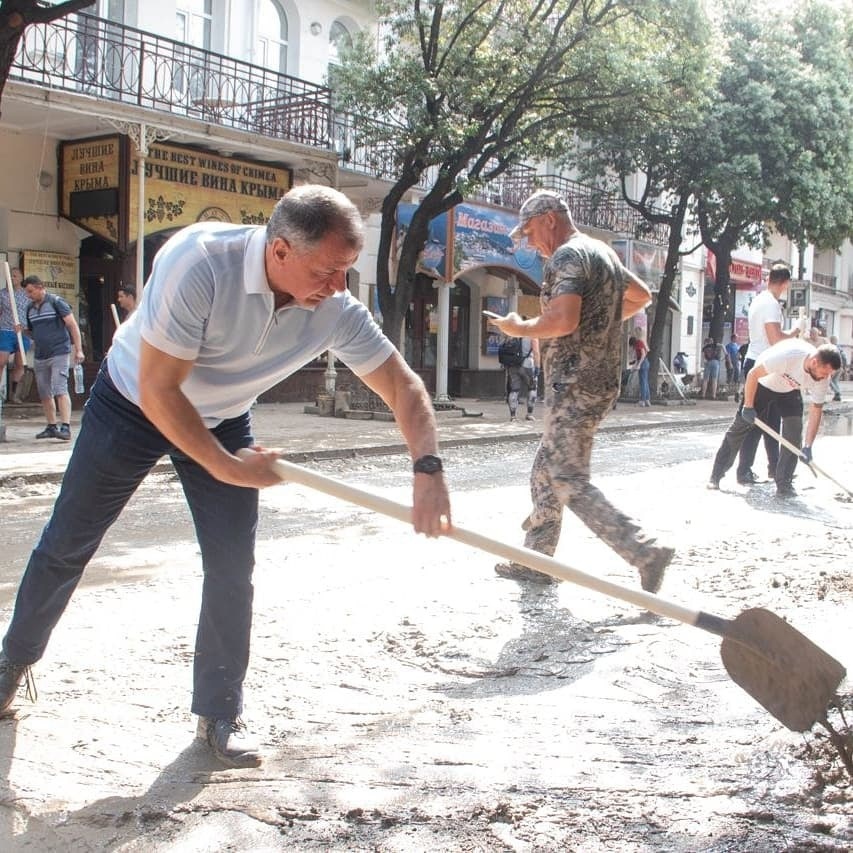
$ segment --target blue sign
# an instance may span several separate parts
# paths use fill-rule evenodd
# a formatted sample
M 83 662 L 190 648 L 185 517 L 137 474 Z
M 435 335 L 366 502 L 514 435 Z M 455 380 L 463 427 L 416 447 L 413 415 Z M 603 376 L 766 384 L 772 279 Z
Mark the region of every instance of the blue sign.
M 460 204 L 452 210 L 454 242 L 453 251 L 454 268 L 453 276 L 464 270 L 487 266 L 500 266 L 523 274 L 538 286 L 542 280 L 542 263 L 539 254 L 525 245 L 517 246 L 508 235 L 518 222 L 517 214 L 471 204 Z M 446 280 L 448 276 L 446 268 L 447 245 L 447 214 L 442 214 L 430 222 L 429 235 L 420 262 L 424 270 Z M 399 204 L 397 218 L 398 240 L 403 239 L 417 205 Z

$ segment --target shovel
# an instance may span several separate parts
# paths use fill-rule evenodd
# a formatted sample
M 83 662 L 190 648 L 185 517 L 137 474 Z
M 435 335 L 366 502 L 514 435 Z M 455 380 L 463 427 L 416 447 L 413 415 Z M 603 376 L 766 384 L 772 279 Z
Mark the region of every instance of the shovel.
M 452 539 L 559 579 L 583 586 L 723 637 L 720 656 L 730 677 L 787 728 L 800 733 L 809 730 L 815 722 L 825 720 L 828 707 L 846 673 L 842 665 L 775 614 L 760 608 L 747 609 L 731 621 L 702 611 L 694 611 L 641 590 L 630 589 L 585 573 L 532 550 L 503 543 L 455 525 L 445 535 Z M 274 465 L 282 480 L 291 481 L 410 524 L 412 508 L 279 459 Z
M 853 492 L 830 475 L 824 470 L 820 468 L 813 462 L 806 462 L 801 456 L 801 449 L 786 439 L 767 424 L 760 419 L 756 417 L 754 421 L 755 425 L 774 439 L 779 442 L 796 456 L 805 464 L 806 464 L 815 476 L 820 475 L 829 480 L 845 492 L 849 496 L 853 497 Z

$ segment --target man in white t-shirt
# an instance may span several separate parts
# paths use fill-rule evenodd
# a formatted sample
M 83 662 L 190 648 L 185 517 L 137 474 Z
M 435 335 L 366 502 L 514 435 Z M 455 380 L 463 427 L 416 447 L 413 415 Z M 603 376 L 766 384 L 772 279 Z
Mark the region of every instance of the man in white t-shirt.
M 772 265 L 769 273 L 767 289 L 756 296 L 750 305 L 748 314 L 749 330 L 749 343 L 743 366 L 744 380 L 758 357 L 769 347 L 781 341 L 798 336 L 800 332 L 799 327 L 787 332 L 783 331 L 784 316 L 780 301 L 784 296 L 790 282 L 791 274 L 787 265 L 779 263 Z M 755 427 L 745 438 L 741 447 L 736 475 L 739 483 L 748 485 L 758 481 L 752 469 L 758 444 L 763 433 Z M 763 434 L 768 461 L 768 475 L 774 479 L 779 456 L 779 444 L 768 435 Z M 778 433 L 780 425 L 780 414 L 772 409 L 767 412 L 767 423 Z
M 754 422 L 756 417 L 765 423 L 771 409 L 781 414 L 781 435 L 790 443 L 801 448 L 800 458 L 809 463 L 812 457 L 812 446 L 818 431 L 829 386 L 829 378 L 840 365 L 840 357 L 836 348 L 826 344 L 816 348 L 807 342 L 799 340 L 785 340 L 771 346 L 758 357 L 744 384 L 743 406 L 730 426 L 716 455 L 708 487 L 718 490 L 720 481 L 732 464 L 737 453 L 751 429 L 758 429 Z M 792 480 L 798 457 L 783 446 L 776 469 L 776 490 L 780 497 L 795 496 Z M 804 442 L 801 447 L 803 412 L 802 390 L 808 391 L 811 400 Z
M 254 446 L 250 409 L 257 396 L 330 348 L 391 407 L 414 461 L 412 524 L 416 531 L 434 537 L 450 528 L 450 504 L 438 451 L 434 411 L 424 385 L 376 325 L 366 307 L 347 291 L 346 276 L 363 246 L 363 225 L 359 211 L 342 193 L 318 185 L 291 189 L 277 204 L 266 227 L 206 222 L 189 226 L 172 237 L 157 254 L 138 309 L 120 327 L 91 392 L 76 443 L 51 518 L 27 565 L 0 657 L 0 713 L 10 706 L 24 677 L 30 685 L 30 666 L 42 657 L 51 634 L 99 543 L 143 479 L 163 455 L 170 455 L 190 508 L 201 552 L 204 578 L 194 657 L 192 712 L 199 716 L 198 735 L 223 764 L 255 767 L 262 759 L 240 719 L 252 621 L 252 576 L 260 488 L 280 482 L 274 465 L 279 453 Z M 256 451 L 244 457 L 237 452 L 248 447 Z

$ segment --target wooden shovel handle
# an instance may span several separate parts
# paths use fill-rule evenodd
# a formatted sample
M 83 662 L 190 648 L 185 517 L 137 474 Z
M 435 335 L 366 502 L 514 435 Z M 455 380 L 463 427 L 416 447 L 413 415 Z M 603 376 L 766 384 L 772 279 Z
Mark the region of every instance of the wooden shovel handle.
M 20 325 L 20 319 L 18 315 L 14 286 L 12 280 L 10 267 L 8 261 L 4 261 L 4 269 L 6 285 L 9 295 L 14 325 Z M 21 331 L 16 331 L 19 346 L 22 359 L 25 358 L 26 352 Z
M 785 438 L 756 416 L 755 421 L 755 425 L 780 443 L 800 459 L 801 449 Z M 803 464 L 806 464 L 815 476 L 820 475 L 831 481 L 850 496 L 853 497 L 853 492 L 813 462 L 806 463 L 803 459 Z
M 646 609 L 659 615 L 696 626 L 701 614 L 647 592 L 628 588 L 585 573 L 531 549 L 509 545 L 455 525 L 444 535 L 459 542 L 565 581 L 580 585 Z M 283 480 L 294 482 L 407 523 L 411 523 L 411 508 L 370 492 L 352 486 L 289 462 L 278 460 L 275 464 L 276 471 Z M 251 451 L 240 451 L 239 455 Z

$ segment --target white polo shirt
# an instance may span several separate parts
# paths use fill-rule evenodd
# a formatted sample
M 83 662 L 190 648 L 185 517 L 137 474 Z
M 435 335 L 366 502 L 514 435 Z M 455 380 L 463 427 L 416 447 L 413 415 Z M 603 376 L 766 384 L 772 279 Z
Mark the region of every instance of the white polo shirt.
M 787 393 L 793 390 L 807 391 L 813 404 L 822 405 L 825 401 L 828 391 L 829 377 L 819 381 L 812 378 L 805 369 L 805 360 L 815 354 L 816 350 L 811 344 L 795 338 L 781 341 L 765 350 L 757 359 L 756 366 L 762 366 L 769 372 L 757 381 L 775 393 Z
M 784 322 L 783 310 L 780 303 L 768 288 L 753 298 L 748 311 L 749 341 L 746 357 L 754 360 L 771 345 L 767 336 L 765 324 L 770 323 L 779 323 L 781 329 Z
M 296 306 L 275 309 L 274 297 L 266 278 L 264 262 L 266 227 L 205 222 L 189 226 L 172 237 L 158 252 L 137 310 L 119 327 L 108 355 L 110 376 L 119 391 L 138 406 L 140 398 L 139 360 L 141 340 L 176 358 L 195 362 L 181 389 L 211 429 L 223 420 L 246 413 L 257 397 L 330 348 L 359 376 L 377 369 L 394 352 L 394 346 L 382 333 L 365 306 L 346 291 L 324 300 L 312 310 Z

